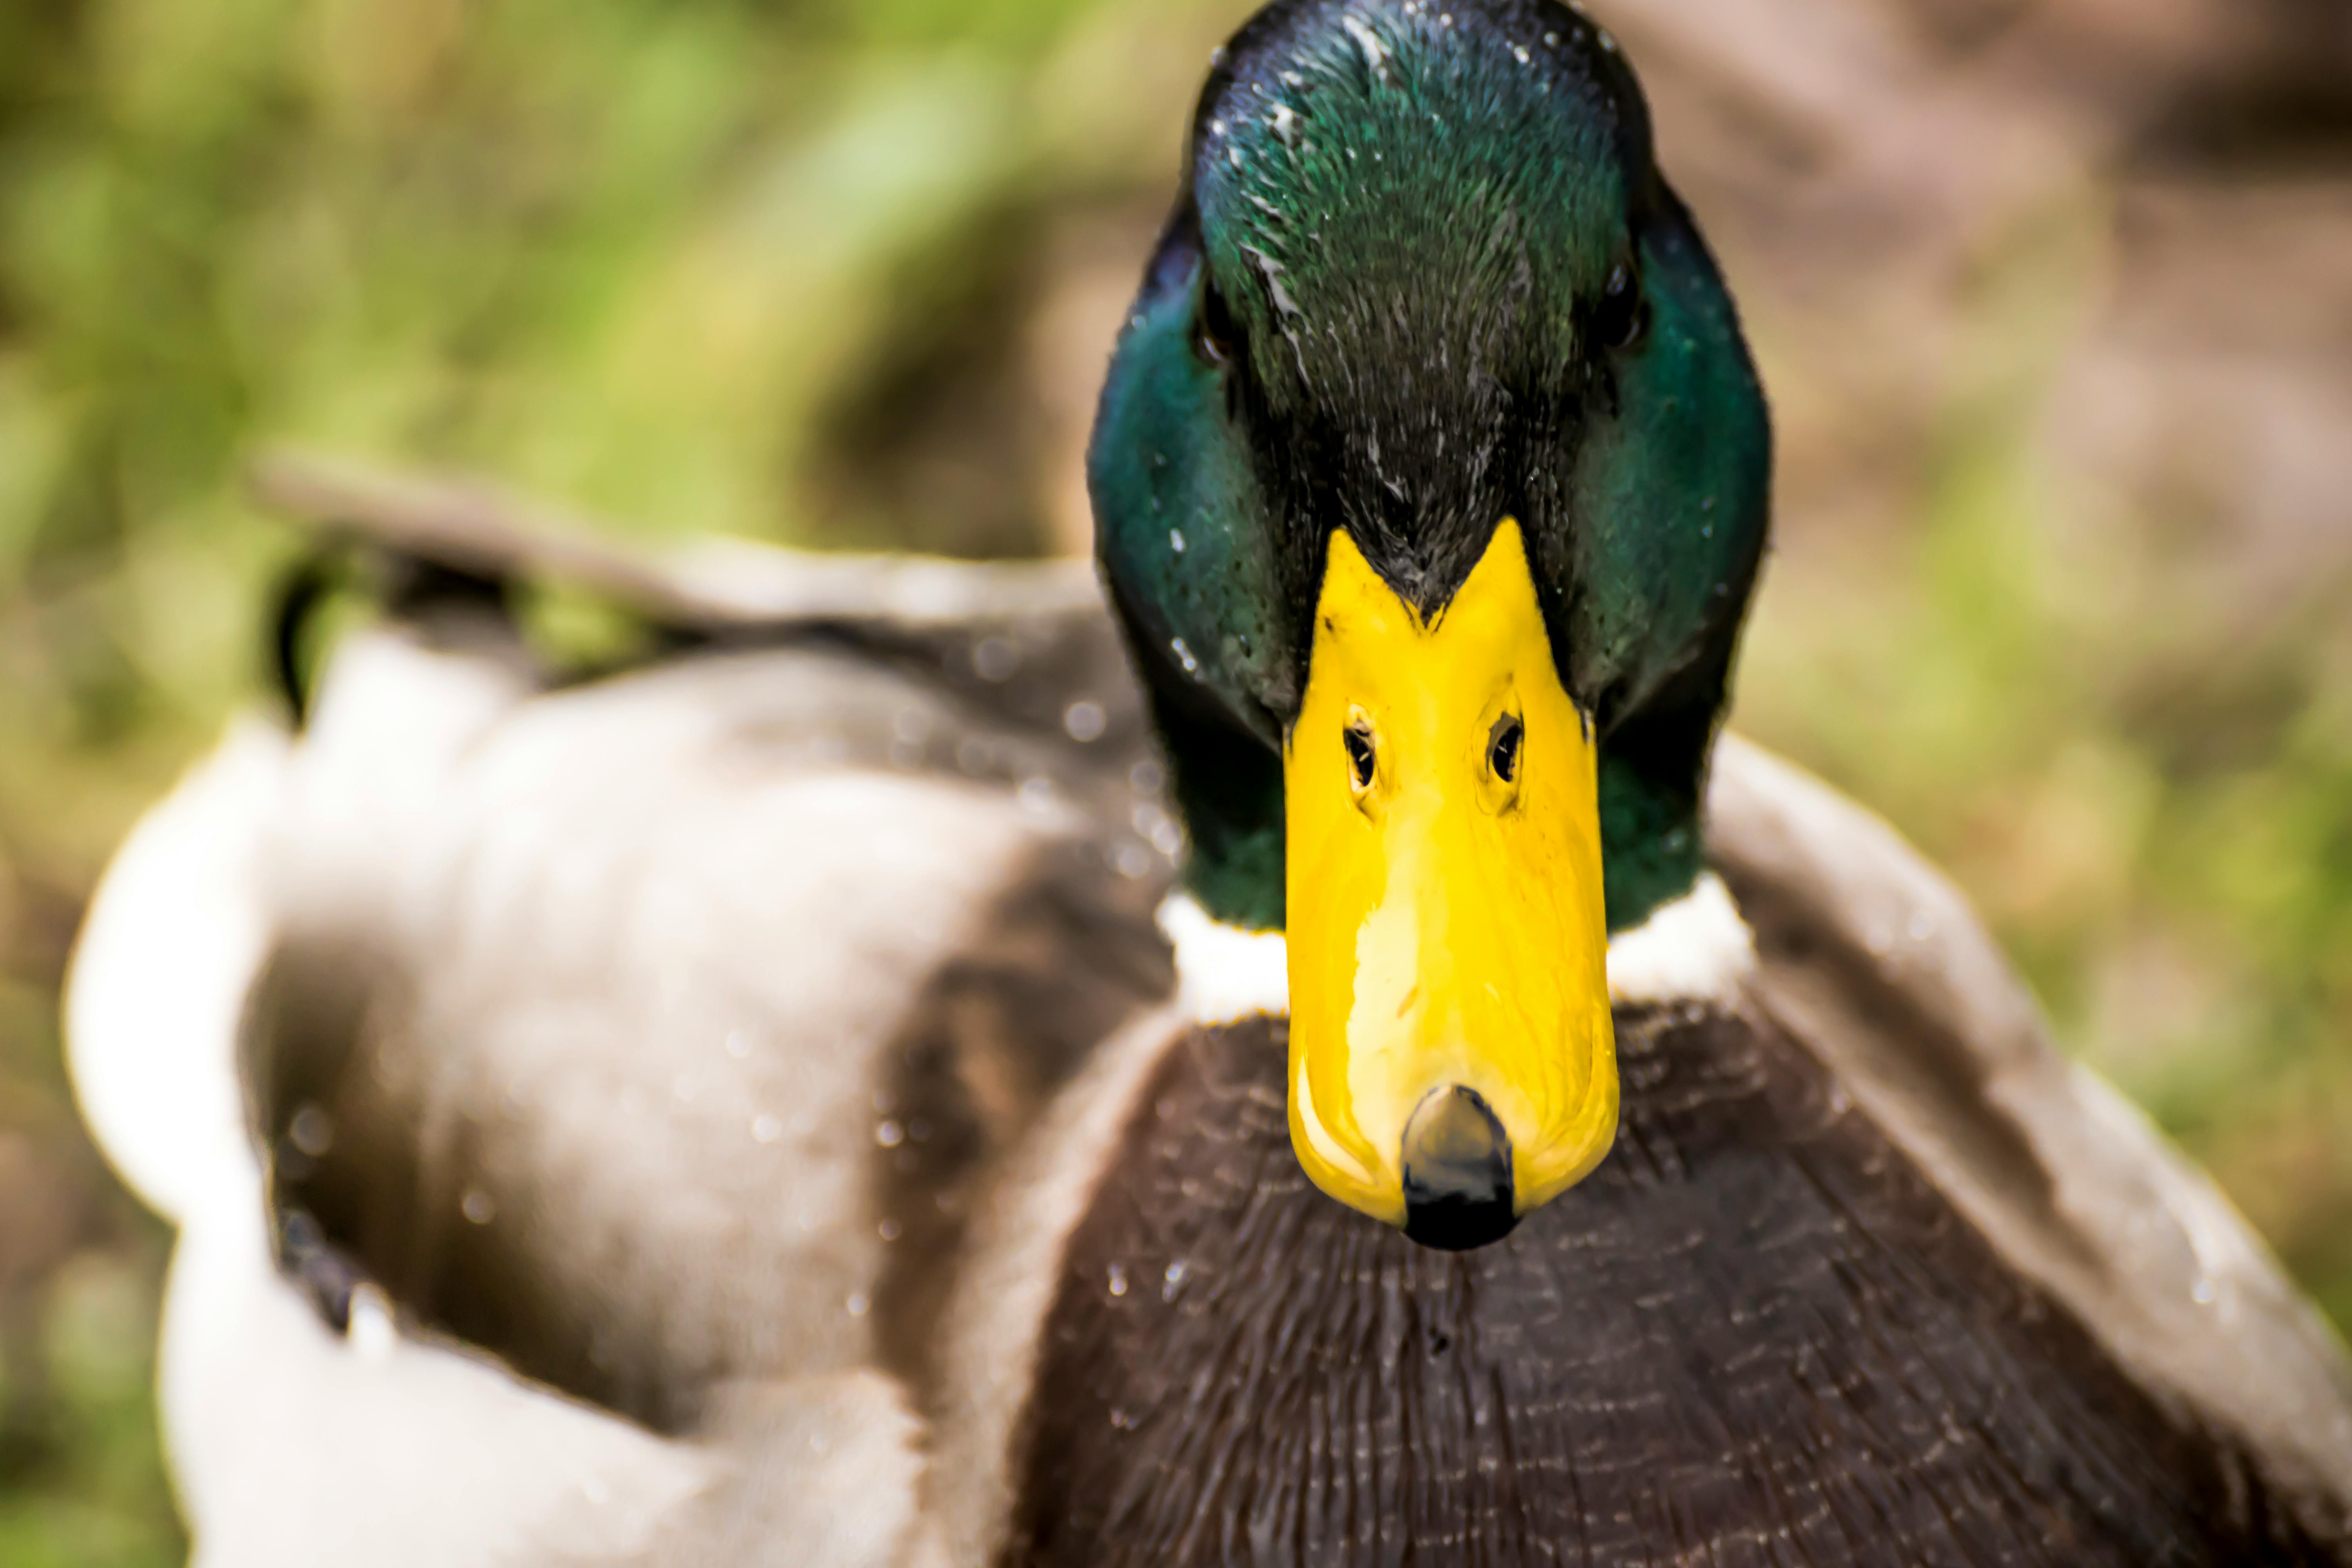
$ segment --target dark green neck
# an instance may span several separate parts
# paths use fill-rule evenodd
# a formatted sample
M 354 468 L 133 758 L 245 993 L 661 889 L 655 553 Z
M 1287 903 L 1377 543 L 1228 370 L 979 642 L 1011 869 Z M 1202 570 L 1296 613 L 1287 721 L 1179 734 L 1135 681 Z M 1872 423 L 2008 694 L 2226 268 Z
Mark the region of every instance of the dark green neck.
M 1206 911 L 1222 922 L 1255 930 L 1281 929 L 1285 922 L 1286 891 L 1284 774 L 1281 756 L 1254 737 L 1166 700 L 1155 700 L 1154 708 L 1167 756 L 1174 799 L 1187 829 L 1189 851 L 1182 881 Z

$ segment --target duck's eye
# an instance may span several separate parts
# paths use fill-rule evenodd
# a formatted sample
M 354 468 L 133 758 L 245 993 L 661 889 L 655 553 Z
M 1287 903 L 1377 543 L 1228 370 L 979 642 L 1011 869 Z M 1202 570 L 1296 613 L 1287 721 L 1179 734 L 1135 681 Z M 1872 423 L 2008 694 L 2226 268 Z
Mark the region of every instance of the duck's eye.
M 1373 741 L 1368 727 L 1360 722 L 1349 725 L 1342 732 L 1343 743 L 1347 752 L 1353 786 L 1359 792 L 1368 788 L 1371 782 L 1375 766 L 1375 753 Z
M 1631 261 L 1621 261 L 1612 268 L 1592 316 L 1592 337 L 1598 344 L 1610 350 L 1630 348 L 1641 338 L 1647 326 L 1648 311 L 1643 297 L 1638 271 Z
M 1519 764 L 1524 729 L 1522 721 L 1516 715 L 1506 713 L 1497 718 L 1490 732 L 1487 760 L 1490 770 L 1497 780 L 1507 784 L 1514 782 Z
M 1222 366 L 1233 360 L 1236 337 L 1234 326 L 1221 293 L 1213 283 L 1203 280 L 1201 305 L 1194 317 L 1193 336 L 1195 351 L 1202 360 L 1213 365 Z

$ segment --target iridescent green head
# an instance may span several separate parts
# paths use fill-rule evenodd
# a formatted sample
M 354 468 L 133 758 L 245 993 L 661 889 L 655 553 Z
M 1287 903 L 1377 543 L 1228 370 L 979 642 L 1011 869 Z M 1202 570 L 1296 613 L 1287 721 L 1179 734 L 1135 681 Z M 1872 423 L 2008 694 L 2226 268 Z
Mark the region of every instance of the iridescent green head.
M 1145 277 L 1105 387 L 1088 463 L 1102 562 L 1160 721 L 1193 849 L 1189 885 L 1214 917 L 1290 931 L 1294 1037 L 1320 1005 L 1361 1089 L 1369 997 L 1391 979 L 1419 1024 L 1379 1049 L 1418 1067 L 1384 1092 L 1402 1100 L 1337 1131 L 1292 1108 L 1310 1173 L 1357 1206 L 1400 1218 L 1414 1184 L 1394 1141 L 1429 1080 L 1479 1103 L 1464 1148 L 1499 1142 L 1523 1210 L 1573 1177 L 1589 1147 L 1536 1160 L 1593 1114 L 1593 1076 L 1533 1089 L 1478 1066 L 1480 1027 L 1520 1032 L 1541 1062 L 1587 1048 L 1582 991 L 1482 1026 L 1468 1001 L 1423 995 L 1429 953 L 1476 933 L 1503 969 L 1450 983 L 1528 998 L 1554 970 L 1599 971 L 1590 947 L 1691 886 L 1702 868 L 1698 810 L 1704 768 L 1769 520 L 1769 423 L 1728 295 L 1687 213 L 1656 170 L 1642 93 L 1612 41 L 1579 14 L 1545 0 L 1277 0 L 1222 50 L 1199 101 L 1181 193 Z M 1370 952 L 1373 931 L 1399 933 L 1385 977 L 1301 945 Z M 1489 932 L 1471 906 L 1517 910 Z

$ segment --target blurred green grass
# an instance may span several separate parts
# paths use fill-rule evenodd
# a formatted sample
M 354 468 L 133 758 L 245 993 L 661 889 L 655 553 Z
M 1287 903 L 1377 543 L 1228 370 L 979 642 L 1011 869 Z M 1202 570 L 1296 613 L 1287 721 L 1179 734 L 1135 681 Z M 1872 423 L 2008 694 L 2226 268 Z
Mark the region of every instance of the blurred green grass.
M 0 1129 L 19 1132 L 82 1219 L 43 1267 L 0 1278 L 37 1325 L 3 1352 L 9 1388 L 46 1368 L 52 1392 L 0 1449 L 0 1564 L 165 1563 L 179 1554 L 146 1388 L 163 1237 L 70 1151 L 53 1002 L 76 910 L 128 823 L 257 688 L 263 606 L 294 542 L 243 498 L 238 466 L 257 441 L 296 440 L 392 461 L 475 471 L 664 537 L 718 529 L 803 542 L 907 544 L 965 553 L 1038 552 L 1071 542 L 1076 447 L 1110 329 L 1172 177 L 1184 115 L 1209 49 L 1247 9 L 1239 0 L 30 0 L 0 7 Z M 2096 306 L 2095 264 L 2070 242 L 2000 251 L 1958 311 L 1967 353 L 1939 391 L 1929 447 L 1868 531 L 1789 516 L 1747 652 L 1738 721 L 1885 812 L 1965 883 L 2041 992 L 2064 1042 L 2116 1079 L 2210 1167 L 2338 1319 L 2352 1323 L 2352 647 L 2340 590 L 2270 616 L 2216 595 L 2196 549 L 2197 500 L 2091 530 L 2035 434 L 2062 347 Z M 1800 405 L 1807 370 L 1769 277 L 1753 280 L 1726 246 L 1775 390 Z M 2094 192 L 2061 241 L 2105 223 Z

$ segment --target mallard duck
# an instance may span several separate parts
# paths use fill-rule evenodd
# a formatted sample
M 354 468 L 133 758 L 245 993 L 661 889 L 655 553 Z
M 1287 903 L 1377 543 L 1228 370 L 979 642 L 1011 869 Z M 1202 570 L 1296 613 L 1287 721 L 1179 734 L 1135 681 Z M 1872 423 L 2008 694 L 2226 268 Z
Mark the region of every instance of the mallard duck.
M 2054 1055 L 2018 981 L 1951 888 L 1867 813 L 1717 727 L 1769 520 L 1769 420 L 1727 293 L 1690 218 L 1655 168 L 1637 84 L 1605 32 L 1545 0 L 1279 0 L 1221 52 L 1198 106 L 1182 187 L 1111 363 L 1089 458 L 1104 593 L 1071 569 L 726 558 L 619 564 L 576 542 L 427 526 L 431 497 L 336 497 L 396 563 L 382 626 L 337 648 L 299 732 L 248 722 L 133 835 L 94 904 L 70 997 L 73 1066 L 89 1120 L 131 1184 L 181 1226 L 164 1321 L 162 1406 L 203 1562 L 860 1563 L 2216 1563 L 2352 1561 L 2352 1379 L 2337 1343 L 2222 1200 L 2109 1089 Z M 550 574 L 589 579 L 669 631 L 661 658 L 593 679 L 549 682 L 499 608 L 502 585 Z

